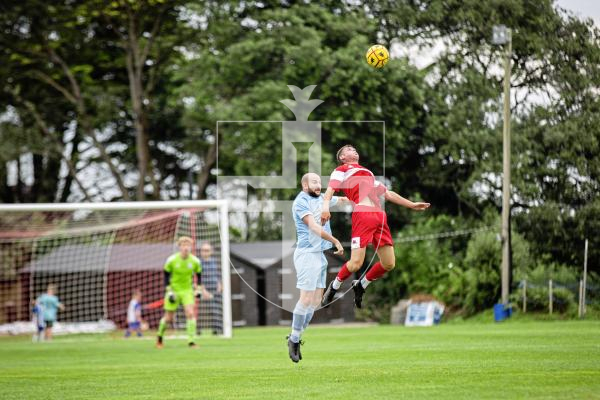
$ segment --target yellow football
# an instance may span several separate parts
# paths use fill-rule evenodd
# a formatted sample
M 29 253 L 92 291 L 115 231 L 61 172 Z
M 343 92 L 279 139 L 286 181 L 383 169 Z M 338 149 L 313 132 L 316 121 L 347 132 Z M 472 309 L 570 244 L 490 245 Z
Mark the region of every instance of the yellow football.
M 366 57 L 367 63 L 371 66 L 375 68 L 381 68 L 386 65 L 389 60 L 389 52 L 384 46 L 380 45 L 374 45 L 370 47 L 366 53 Z

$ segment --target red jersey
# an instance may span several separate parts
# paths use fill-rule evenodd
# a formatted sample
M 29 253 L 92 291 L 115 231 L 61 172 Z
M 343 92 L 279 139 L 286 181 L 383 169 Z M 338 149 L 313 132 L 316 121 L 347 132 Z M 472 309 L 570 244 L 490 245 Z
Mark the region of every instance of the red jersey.
M 377 208 L 381 209 L 379 196 L 385 193 L 388 189 L 382 184 L 375 180 L 374 174 L 366 168 L 358 164 L 345 164 L 336 168 L 330 176 L 329 186 L 336 191 L 342 191 L 348 199 L 357 204 L 367 197 L 370 199 Z

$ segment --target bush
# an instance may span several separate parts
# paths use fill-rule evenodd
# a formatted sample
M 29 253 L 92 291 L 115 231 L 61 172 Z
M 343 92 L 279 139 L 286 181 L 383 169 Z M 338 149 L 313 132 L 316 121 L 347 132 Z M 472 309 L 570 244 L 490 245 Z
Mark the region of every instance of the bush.
M 396 269 L 380 281 L 370 287 L 364 303 L 364 308 L 357 314 L 357 318 L 385 322 L 389 321 L 390 308 L 401 299 L 409 298 L 413 294 L 422 293 L 434 296 L 446 304 L 448 314 L 467 317 L 492 307 L 500 298 L 501 280 L 500 276 L 501 260 L 501 244 L 496 229 L 464 236 L 399 243 L 395 245 Z M 568 290 L 572 284 L 576 286 L 578 281 L 577 270 L 564 266 L 542 261 L 538 262 L 533 258 L 529 244 L 520 234 L 512 232 L 513 281 L 518 282 L 525 278 L 532 286 L 528 291 L 528 311 L 546 312 L 548 308 L 548 279 L 552 279 L 558 284 L 554 291 L 554 312 L 567 313 L 577 309 L 577 291 Z M 442 215 L 431 218 L 420 220 L 402 230 L 403 237 L 409 237 L 451 231 L 472 227 L 466 221 Z M 521 304 L 519 289 L 514 291 L 511 300 L 516 304 Z M 487 224 L 492 225 L 498 221 L 491 217 Z M 371 259 L 372 253 L 367 253 L 366 261 Z
M 515 271 L 514 275 L 514 279 L 516 282 L 520 282 L 525 279 L 534 285 L 547 286 L 549 280 L 551 279 L 556 282 L 575 284 L 579 281 L 579 273 L 578 269 L 559 264 L 549 262 L 547 259 L 544 259 L 534 267 L 529 269 Z
M 460 262 L 460 252 L 451 247 L 464 238 L 460 237 L 452 240 L 428 240 L 400 243 L 395 244 L 396 262 L 396 269 L 375 284 L 371 285 L 365 300 L 363 308 L 356 316 L 360 319 L 375 320 L 381 322 L 388 322 L 391 307 L 395 305 L 400 299 L 407 298 L 411 295 L 417 293 L 431 294 L 444 301 L 455 296 L 451 289 L 451 276 L 457 275 L 453 272 Z M 438 216 L 424 221 L 418 224 L 406 227 L 401 233 L 405 236 L 411 236 L 424 235 L 457 229 L 458 222 L 446 216 Z M 371 259 L 372 253 L 368 252 L 366 262 Z M 455 298 L 459 298 L 462 294 L 457 294 Z

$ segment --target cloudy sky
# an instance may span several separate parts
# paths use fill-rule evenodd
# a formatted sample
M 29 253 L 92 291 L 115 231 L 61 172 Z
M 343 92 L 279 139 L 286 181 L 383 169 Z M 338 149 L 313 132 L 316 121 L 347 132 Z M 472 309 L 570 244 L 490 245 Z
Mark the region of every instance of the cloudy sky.
M 556 0 L 559 7 L 569 10 L 575 13 L 577 16 L 585 18 L 590 18 L 594 19 L 596 26 L 600 27 L 600 0 Z

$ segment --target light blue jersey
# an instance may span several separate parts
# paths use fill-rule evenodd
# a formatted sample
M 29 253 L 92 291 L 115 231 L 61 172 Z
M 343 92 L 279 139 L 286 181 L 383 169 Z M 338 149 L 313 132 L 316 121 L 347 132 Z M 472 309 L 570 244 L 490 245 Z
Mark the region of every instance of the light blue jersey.
M 49 321 L 53 322 L 56 321 L 57 311 L 60 303 L 57 297 L 53 295 L 51 295 L 47 294 L 43 294 L 38 298 L 37 303 L 42 306 L 42 312 L 44 321 Z
M 308 215 L 312 215 L 317 224 L 321 226 L 321 212 L 324 196 L 314 197 L 303 191 L 296 196 L 293 205 L 293 215 L 296 227 L 297 239 L 296 247 L 298 251 L 307 252 L 318 252 L 332 248 L 333 244 L 311 231 L 302 219 Z M 322 227 L 326 232 L 332 234 L 329 221 Z M 334 207 L 338 200 L 338 196 L 333 196 L 330 202 L 330 207 Z

